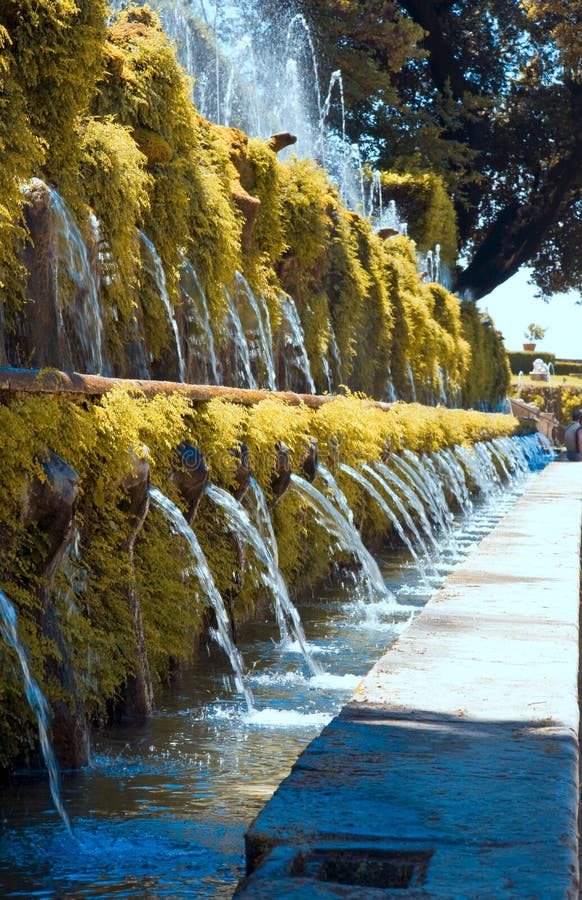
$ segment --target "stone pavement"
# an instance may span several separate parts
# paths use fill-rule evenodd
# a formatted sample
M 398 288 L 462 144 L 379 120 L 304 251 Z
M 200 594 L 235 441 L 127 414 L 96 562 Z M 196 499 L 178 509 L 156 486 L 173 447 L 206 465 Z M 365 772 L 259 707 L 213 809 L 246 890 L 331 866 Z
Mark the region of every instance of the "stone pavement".
M 269 900 L 344 897 L 372 900 L 378 897 L 455 898 L 578 898 L 578 636 L 582 494 L 582 464 L 555 462 L 542 471 L 513 509 L 448 578 L 417 619 L 365 677 L 350 702 L 306 750 L 247 832 L 247 862 L 250 876 L 239 888 L 237 898 Z

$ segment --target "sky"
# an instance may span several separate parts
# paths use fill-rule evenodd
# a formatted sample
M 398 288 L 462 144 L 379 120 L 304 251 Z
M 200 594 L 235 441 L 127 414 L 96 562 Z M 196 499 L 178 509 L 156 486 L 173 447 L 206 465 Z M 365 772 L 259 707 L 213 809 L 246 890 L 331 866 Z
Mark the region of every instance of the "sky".
M 521 350 L 525 338 L 523 333 L 531 322 L 548 329 L 544 338 L 536 343 L 536 350 L 554 353 L 557 358 L 572 359 L 582 359 L 582 297 L 578 292 L 556 295 L 546 302 L 535 296 L 535 288 L 528 283 L 529 270 L 524 268 L 478 303 L 479 309 L 483 312 L 487 311 L 499 331 L 503 334 L 506 350 Z

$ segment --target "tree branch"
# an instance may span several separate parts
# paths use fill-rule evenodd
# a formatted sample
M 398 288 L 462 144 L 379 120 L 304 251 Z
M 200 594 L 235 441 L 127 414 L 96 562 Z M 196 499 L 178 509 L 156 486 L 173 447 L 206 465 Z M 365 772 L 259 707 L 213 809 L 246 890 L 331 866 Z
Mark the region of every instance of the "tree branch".
M 578 144 L 569 155 L 556 162 L 547 172 L 543 187 L 525 204 L 511 203 L 500 212 L 467 268 L 459 274 L 455 288 L 456 292 L 474 300 L 482 298 L 517 272 L 520 267 L 532 259 L 541 246 L 549 228 L 565 210 L 567 205 L 582 195 L 580 180 L 582 146 Z

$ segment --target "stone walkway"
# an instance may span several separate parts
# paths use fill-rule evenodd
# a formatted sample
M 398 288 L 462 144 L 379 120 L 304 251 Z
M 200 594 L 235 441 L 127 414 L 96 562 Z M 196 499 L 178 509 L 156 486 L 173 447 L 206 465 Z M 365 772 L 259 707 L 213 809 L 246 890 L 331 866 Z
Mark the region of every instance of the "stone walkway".
M 247 833 L 247 860 L 251 877 L 238 889 L 240 898 L 371 898 L 382 897 L 445 898 L 578 898 L 578 633 L 582 491 L 582 465 L 556 462 L 547 467 L 513 508 L 447 580 L 413 624 L 362 681 L 351 701 L 304 753 Z

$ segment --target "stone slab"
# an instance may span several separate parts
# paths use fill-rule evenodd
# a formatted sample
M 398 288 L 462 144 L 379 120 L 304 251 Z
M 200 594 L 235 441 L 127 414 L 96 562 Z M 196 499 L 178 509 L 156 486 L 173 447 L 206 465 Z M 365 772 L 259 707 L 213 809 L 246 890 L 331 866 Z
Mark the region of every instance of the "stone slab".
M 579 890 L 577 819 L 578 811 L 578 637 L 582 495 L 582 464 L 553 463 L 540 473 L 514 507 L 445 582 L 420 615 L 362 681 L 352 699 L 305 752 L 247 832 L 247 861 L 250 877 L 238 887 L 237 897 L 250 898 L 401 897 L 436 898 L 578 898 Z

